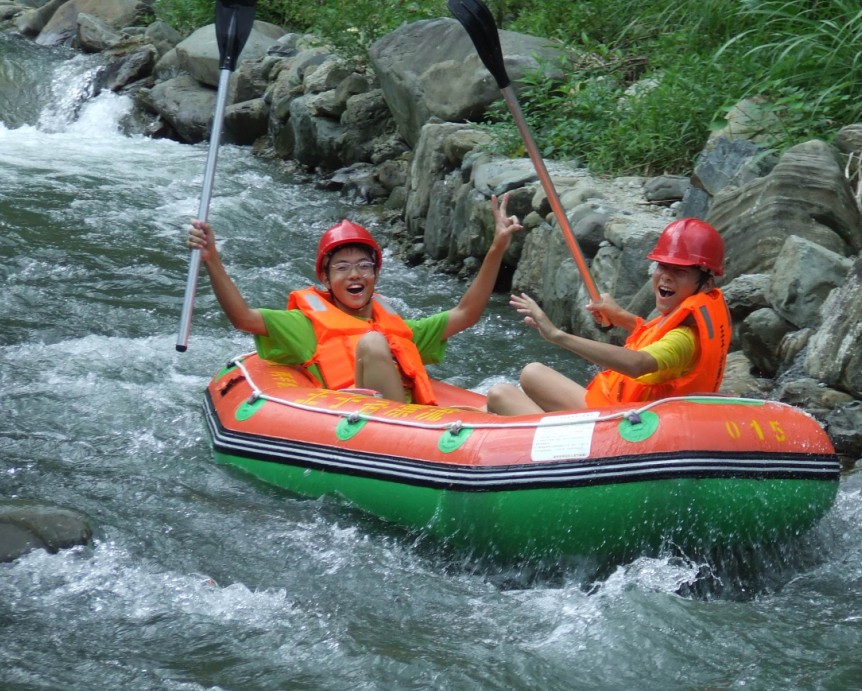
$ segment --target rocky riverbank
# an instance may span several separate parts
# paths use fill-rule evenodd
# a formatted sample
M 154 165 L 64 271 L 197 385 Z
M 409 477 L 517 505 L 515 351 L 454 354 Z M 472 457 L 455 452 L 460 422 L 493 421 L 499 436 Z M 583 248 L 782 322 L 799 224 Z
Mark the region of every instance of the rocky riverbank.
M 529 159 L 508 160 L 488 154 L 489 134 L 473 125 L 500 94 L 457 21 L 445 18 L 406 25 L 373 44 L 367 65 L 351 64 L 312 37 L 294 34 L 257 21 L 234 76 L 224 139 L 297 164 L 323 184 L 379 210 L 383 240 L 410 262 L 437 262 L 442 269 L 470 276 L 491 240 L 490 195 L 509 192 L 511 210 L 524 218 L 528 233 L 510 249 L 500 290 L 525 290 L 538 297 L 552 318 L 570 330 L 619 342 L 623 334 L 599 332 L 581 307 L 589 300 Z M 610 293 L 634 311 L 647 315 L 652 306 L 645 255 L 661 230 L 674 217 L 697 216 L 710 222 L 723 234 L 727 249 L 727 274 L 722 282 L 735 320 L 733 348 L 723 390 L 737 395 L 776 398 L 802 407 L 822 422 L 849 466 L 862 456 L 862 220 L 857 167 L 862 150 L 862 124 L 844 123 L 832 143 L 814 140 L 794 147 L 778 157 L 769 153 L 762 140 L 764 112 L 756 103 L 743 102 L 730 114 L 726 128 L 707 141 L 689 176 L 599 179 L 574 162 L 549 165 L 554 183 L 600 291 Z M 138 107 L 129 130 L 191 143 L 207 139 L 215 103 L 219 57 L 212 25 L 184 37 L 165 24 L 142 25 L 151 3 L 141 0 L 28 0 L 27 4 L 0 1 L 0 22 L 44 45 L 67 45 L 105 57 L 97 88 L 132 94 Z M 507 69 L 513 80 L 539 67 L 538 55 L 552 65 L 559 50 L 540 37 L 500 32 Z

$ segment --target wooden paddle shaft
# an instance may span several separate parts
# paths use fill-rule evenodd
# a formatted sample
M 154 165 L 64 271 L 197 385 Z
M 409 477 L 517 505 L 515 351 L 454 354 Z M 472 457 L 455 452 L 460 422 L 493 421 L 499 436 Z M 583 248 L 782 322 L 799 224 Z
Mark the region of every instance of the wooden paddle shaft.
M 558 223 L 562 230 L 566 242 L 590 296 L 593 302 L 598 302 L 600 298 L 596 285 L 591 275 L 583 254 L 575 237 L 552 181 L 542 158 L 538 151 L 533 138 L 530 132 L 513 88 L 510 84 L 500 90 L 515 121 L 515 122 Z

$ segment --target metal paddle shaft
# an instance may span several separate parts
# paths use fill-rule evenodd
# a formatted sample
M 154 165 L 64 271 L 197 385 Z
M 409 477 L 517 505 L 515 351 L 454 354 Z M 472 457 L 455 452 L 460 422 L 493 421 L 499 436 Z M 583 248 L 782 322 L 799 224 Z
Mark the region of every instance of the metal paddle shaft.
M 448 0 L 448 6 L 453 15 L 464 27 L 471 39 L 481 60 L 495 79 L 514 120 L 558 223 L 563 231 L 563 235 L 591 298 L 595 302 L 599 301 L 600 297 L 582 252 L 572 230 L 552 181 L 526 122 L 510 80 L 506 72 L 497 28 L 491 13 L 481 0 Z
M 220 56 L 220 70 L 216 104 L 211 131 L 207 158 L 197 218 L 206 222 L 213 189 L 213 185 L 231 74 L 253 26 L 256 0 L 222 0 L 216 3 L 216 35 Z M 201 262 L 201 250 L 192 250 L 190 254 L 184 299 L 175 350 L 183 353 L 187 350 L 198 278 Z

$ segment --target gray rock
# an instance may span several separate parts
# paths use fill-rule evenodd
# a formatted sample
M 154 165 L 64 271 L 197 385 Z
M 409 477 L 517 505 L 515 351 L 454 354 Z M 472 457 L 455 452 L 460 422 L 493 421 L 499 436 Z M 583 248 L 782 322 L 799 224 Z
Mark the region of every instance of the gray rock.
M 862 242 L 862 219 L 834 149 L 823 142 L 811 141 L 794 147 L 786 152 L 770 174 L 738 188 L 727 188 L 715 197 L 707 219 L 724 237 L 726 248 L 726 281 L 747 273 L 769 273 L 788 235 L 797 235 L 839 254 L 850 256 L 859 252 Z
M 472 178 L 475 188 L 489 199 L 492 194 L 500 196 L 511 190 L 516 189 L 537 181 L 535 170 L 528 159 L 518 159 L 516 160 L 491 160 L 477 164 L 473 167 Z
M 0 500 L 0 562 L 11 561 L 34 549 L 44 549 L 51 553 L 55 553 L 59 550 L 75 546 L 88 544 L 92 537 L 92 529 L 87 519 L 82 515 L 74 511 L 49 504 L 20 500 Z
M 212 123 L 217 93 L 214 89 L 205 86 L 189 75 L 181 75 L 176 78 L 157 83 L 149 93 L 147 101 L 151 109 L 165 119 L 177 133 L 181 140 L 187 143 L 197 143 L 208 139 Z
M 773 310 L 769 308 L 763 308 L 749 314 L 743 321 L 738 330 L 739 344 L 745 354 L 754 366 L 764 375 L 771 377 L 776 374 L 781 363 L 778 356 L 779 346 L 785 335 L 794 330 L 793 326 Z
M 404 215 L 408 230 L 413 237 L 424 237 L 425 221 L 430 203 L 432 190 L 438 181 L 444 177 L 456 167 L 448 158 L 444 150 L 443 141 L 451 134 L 466 128 L 463 124 L 430 122 L 422 128 L 422 134 L 415 148 L 408 183 L 408 197 Z
M 707 148 L 700 154 L 696 162 L 692 181 L 694 186 L 707 192 L 710 196 L 714 196 L 726 187 L 740 187 L 768 174 L 774 167 L 778 161 L 777 157 L 748 139 L 735 139 L 731 140 L 724 136 L 719 136 L 711 141 Z
M 266 135 L 268 130 L 269 110 L 263 98 L 258 98 L 227 106 L 225 110 L 224 125 L 224 142 L 240 145 L 250 145 L 260 138 Z
M 214 87 L 218 86 L 220 55 L 215 32 L 215 25 L 211 24 L 198 29 L 175 47 L 181 68 L 190 74 L 199 82 Z M 249 36 L 237 61 L 237 66 L 243 61 L 261 59 L 277 41 L 277 33 L 284 34 L 283 30 L 265 22 L 255 21 Z
M 308 106 L 308 101 L 313 101 L 314 95 L 297 97 L 290 103 L 290 116 L 287 126 L 292 132 L 293 144 L 293 159 L 312 170 L 332 171 L 339 168 L 342 163 L 341 149 L 346 132 L 340 121 L 324 117 L 316 117 Z
M 182 41 L 182 35 L 175 29 L 167 23 L 160 21 L 156 21 L 146 27 L 145 32 L 145 36 L 151 41 L 157 52 L 159 59 L 172 49 Z
M 757 376 L 755 367 L 742 351 L 735 351 L 728 354 L 724 377 L 720 389 L 720 393 L 735 396 L 753 398 L 763 398 L 770 386 L 770 380 Z
M 690 186 L 686 191 L 676 213 L 676 218 L 693 218 L 706 219 L 712 198 L 707 192 L 700 188 L 695 186 Z
M 847 457 L 851 460 L 862 459 L 862 401 L 852 401 L 838 407 L 826 416 L 827 431 L 838 453 Z
M 862 315 L 862 258 L 856 258 L 844 285 L 832 291 L 821 307 L 821 325 L 810 341 L 804 364 L 806 374 L 831 387 L 845 391 L 857 398 L 862 398 Z
M 475 48 L 460 23 L 453 19 L 443 18 L 408 23 L 376 41 L 369 50 L 370 59 L 402 136 L 412 147 L 418 143 L 423 126 L 433 117 L 448 121 L 480 120 L 488 105 L 500 98 L 498 87 L 478 57 Z M 540 59 L 553 67 L 562 53 L 549 40 L 500 30 L 500 38 L 507 72 L 518 89 L 518 80 L 525 74 L 538 68 Z
M 721 286 L 724 295 L 734 321 L 740 321 L 757 309 L 772 306 L 767 296 L 770 284 L 770 274 L 744 274 L 738 276 L 726 285 Z
M 814 326 L 819 323 L 819 309 L 831 290 L 842 283 L 852 264 L 851 260 L 800 237 L 790 236 L 786 240 L 775 261 L 767 296 L 776 312 L 784 319 L 798 327 Z
M 49 46 L 64 45 L 73 45 L 78 34 L 78 20 L 81 13 L 90 15 L 116 30 L 141 22 L 152 7 L 152 0 L 70 0 L 59 5 L 36 37 L 37 44 Z
M 669 203 L 682 200 L 691 184 L 689 177 L 681 176 L 663 175 L 652 178 L 645 183 L 644 188 L 644 195 L 645 199 L 651 202 L 662 203 Z
M 836 148 L 843 154 L 859 154 L 862 150 L 862 123 L 854 123 L 841 128 L 834 138 L 833 143 Z
M 83 52 L 100 52 L 118 43 L 123 38 L 123 34 L 116 30 L 107 23 L 92 15 L 83 12 L 78 14 L 77 37 L 77 45 Z

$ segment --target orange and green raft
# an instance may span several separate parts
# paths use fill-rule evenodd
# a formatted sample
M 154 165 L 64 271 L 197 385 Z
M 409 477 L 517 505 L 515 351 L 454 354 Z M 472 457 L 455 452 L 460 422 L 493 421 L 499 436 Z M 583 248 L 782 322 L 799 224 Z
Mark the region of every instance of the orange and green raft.
M 839 482 L 840 462 L 826 434 L 814 419 L 795 407 L 775 402 L 710 395 L 668 399 L 647 404 L 506 418 L 481 412 L 484 396 L 436 381 L 437 406 L 400 404 L 357 392 L 322 389 L 298 368 L 270 363 L 250 354 L 236 359 L 213 378 L 205 394 L 205 416 L 217 461 L 241 469 L 266 482 L 307 497 L 337 495 L 361 509 L 411 530 L 421 531 L 474 554 L 504 559 L 582 555 L 623 557 L 659 551 L 666 543 L 689 549 L 772 543 L 797 536 L 812 527 L 833 505 Z

